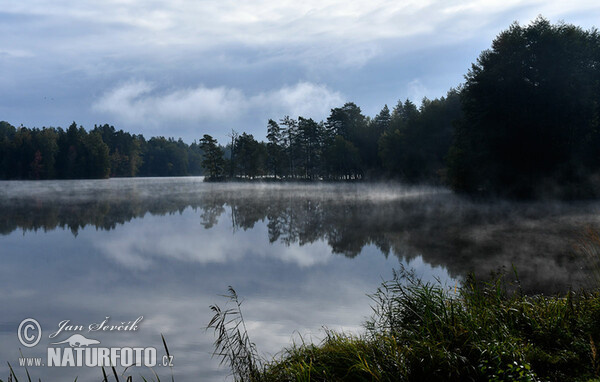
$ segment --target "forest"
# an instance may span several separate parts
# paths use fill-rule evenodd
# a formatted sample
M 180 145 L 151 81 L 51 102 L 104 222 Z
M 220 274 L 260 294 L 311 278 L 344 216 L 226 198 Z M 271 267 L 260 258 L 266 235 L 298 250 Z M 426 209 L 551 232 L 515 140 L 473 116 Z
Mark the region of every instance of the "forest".
M 446 96 L 432 101 L 425 99 L 419 108 L 409 100 L 399 101 L 391 112 L 386 104 L 374 118 L 366 117 L 355 103 L 349 102 L 340 107 L 332 109 L 326 121 L 317 122 L 311 118 L 299 116 L 296 120 L 286 115 L 278 121 L 271 119 L 267 122 L 266 142 L 258 142 L 251 134 L 231 132 L 232 141 L 223 149 L 211 136 L 206 135 L 199 141 L 204 153 L 203 167 L 208 178 L 215 179 L 226 177 L 251 179 L 256 178 L 311 180 L 375 179 L 385 177 L 394 177 L 409 182 L 437 182 L 444 176 L 444 159 L 452 141 L 452 123 L 462 115 L 458 91 L 452 89 Z
M 140 176 L 172 176 L 199 175 L 203 172 L 201 167 L 202 153 L 197 143 L 188 145 L 180 139 L 176 141 L 172 138 L 156 137 L 147 140 L 141 135 L 133 135 L 108 125 L 96 126 L 89 132 L 74 122 L 65 130 L 61 128 L 28 128 L 21 126 L 18 129 L 6 122 L 0 122 L 0 179 L 79 179 Z
M 207 134 L 189 145 L 179 139 L 154 137 L 147 140 L 141 135 L 133 135 L 108 125 L 96 126 L 89 132 L 74 122 L 68 129 L 12 127 L 8 122 L 0 122 L 0 179 L 59 179 L 149 176 L 179 176 L 204 174 L 208 180 L 246 179 L 295 180 L 357 180 L 396 179 L 404 182 L 447 185 L 459 192 L 525 198 L 549 196 L 572 197 L 597 196 L 600 183 L 600 102 L 600 37 L 596 29 L 586 30 L 564 23 L 553 24 L 540 17 L 525 27 L 515 23 L 496 37 L 490 49 L 483 51 L 465 76 L 465 82 L 438 99 L 423 99 L 418 106 L 410 100 L 399 101 L 391 110 L 386 104 L 375 117 L 365 116 L 355 103 L 349 102 L 332 110 L 325 121 L 316 121 L 309 116 L 285 117 L 266 121 L 266 141 L 260 141 L 250 134 L 231 131 L 229 141 L 221 144 Z
M 444 159 L 452 140 L 452 124 L 461 114 L 459 93 L 452 89 L 446 97 L 432 101 L 424 100 L 419 108 L 409 100 L 399 102 L 391 112 L 386 105 L 374 119 L 364 116 L 358 106 L 351 102 L 333 110 L 326 122 L 300 117 L 294 119 L 286 116 L 278 122 L 269 119 L 267 126 L 267 142 L 259 142 L 251 134 L 231 132 L 232 141 L 223 147 L 208 134 L 190 145 L 179 139 L 156 137 L 147 140 L 141 135 L 133 135 L 105 124 L 88 131 L 74 122 L 65 131 L 61 128 L 16 128 L 6 122 L 0 122 L 0 179 L 67 179 L 148 176 L 178 176 L 206 174 L 209 179 L 239 178 L 304 179 L 359 179 L 379 177 L 397 177 L 410 182 L 436 181 L 443 175 Z

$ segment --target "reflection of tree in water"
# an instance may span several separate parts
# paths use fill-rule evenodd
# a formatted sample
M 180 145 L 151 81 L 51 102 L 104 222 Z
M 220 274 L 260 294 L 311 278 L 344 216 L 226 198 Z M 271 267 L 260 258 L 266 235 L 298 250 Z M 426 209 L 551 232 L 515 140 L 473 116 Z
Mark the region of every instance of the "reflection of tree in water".
M 203 202 L 196 207 L 196 206 L 193 207 L 196 212 L 199 208 L 202 224 L 205 229 L 210 229 L 218 223 L 218 219 L 225 211 L 224 204 L 212 200 L 214 195 L 207 195 L 203 200 Z
M 299 192 L 290 187 L 260 188 L 245 190 L 229 187 L 194 190 L 140 192 L 134 189 L 89 194 L 84 197 L 57 195 L 34 197 L 21 196 L 1 199 L 0 232 L 7 234 L 17 229 L 32 230 L 70 229 L 75 234 L 87 224 L 106 231 L 146 214 L 161 215 L 180 213 L 190 207 L 197 211 L 204 229 L 211 229 L 223 218 L 230 218 L 233 231 L 252 229 L 258 221 L 266 223 L 269 242 L 302 245 L 319 241 L 325 241 L 335 253 L 355 258 L 366 245 L 373 245 L 387 256 L 392 254 L 407 261 L 420 255 L 428 264 L 444 266 L 453 276 L 464 276 L 469 270 L 482 274 L 501 266 L 507 267 L 516 266 L 526 287 L 537 290 L 551 291 L 571 285 L 583 285 L 585 274 L 579 270 L 587 264 L 573 249 L 573 244 L 587 225 L 598 223 L 595 213 L 599 209 L 597 204 L 477 203 L 448 194 L 426 194 L 403 198 L 382 198 L 349 190 L 337 192 L 332 189 Z
M 25 231 L 52 230 L 58 228 L 69 229 L 75 236 L 83 228 L 88 225 L 105 230 L 115 229 L 119 224 L 123 224 L 135 218 L 141 218 L 147 213 L 154 215 L 164 215 L 183 211 L 188 206 L 184 203 L 180 203 L 170 200 L 159 199 L 149 200 L 137 199 L 133 196 L 114 199 L 79 200 L 68 203 L 61 201 L 55 201 L 28 199 L 14 200 L 9 203 L 0 203 L 1 209 L 0 216 L 0 234 L 8 234 L 17 229 L 21 229 Z

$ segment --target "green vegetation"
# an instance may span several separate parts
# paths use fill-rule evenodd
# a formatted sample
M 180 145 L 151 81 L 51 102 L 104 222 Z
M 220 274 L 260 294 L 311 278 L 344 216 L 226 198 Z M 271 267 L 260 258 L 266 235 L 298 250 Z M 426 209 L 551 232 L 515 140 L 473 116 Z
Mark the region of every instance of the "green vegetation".
M 558 296 L 526 296 L 521 293 L 518 284 L 505 283 L 505 278 L 498 276 L 487 282 L 482 282 L 470 277 L 459 286 L 447 287 L 437 283 L 425 283 L 415 278 L 413 274 L 402 271 L 386 282 L 372 295 L 374 315 L 365 325 L 365 334 L 355 335 L 326 331 L 324 340 L 319 345 L 303 343 L 285 350 L 275 359 L 269 362 L 259 358 L 244 328 L 237 295 L 230 289 L 230 297 L 236 303 L 233 309 L 225 311 L 213 306 L 215 317 L 208 326 L 219 333 L 216 354 L 231 366 L 234 378 L 239 381 L 418 381 L 588 381 L 600 377 L 600 293 L 580 291 Z
M 398 103 L 391 113 L 386 104 L 375 118 L 364 116 L 358 106 L 351 102 L 332 110 L 326 121 L 317 122 L 307 117 L 292 118 L 286 116 L 278 123 L 270 119 L 267 125 L 267 145 L 251 140 L 255 146 L 264 146 L 237 162 L 254 166 L 251 173 L 233 165 L 229 176 L 251 177 L 260 176 L 299 179 L 356 179 L 390 177 L 413 183 L 446 183 L 457 191 L 523 198 L 554 196 L 574 198 L 595 196 L 599 194 L 600 157 L 597 152 L 600 142 L 600 104 L 596 101 L 600 90 L 600 35 L 596 29 L 585 31 L 578 27 L 562 23 L 555 25 L 540 17 L 527 26 L 513 24 L 493 41 L 491 49 L 483 52 L 466 76 L 465 84 L 448 92 L 447 96 L 432 101 L 424 98 L 419 108 L 409 100 Z M 230 152 L 235 153 L 243 149 L 242 137 L 231 139 Z
M 461 94 L 464 116 L 455 130 L 456 139 L 449 158 L 450 181 L 455 189 L 470 192 L 476 191 L 520 197 L 533 197 L 552 193 L 575 197 L 598 195 L 598 182 L 594 179 L 600 171 L 600 158 L 598 151 L 600 140 L 600 107 L 597 96 L 600 92 L 600 35 L 596 29 L 585 31 L 573 25 L 563 24 L 551 25 L 546 19 L 538 18 L 529 26 L 512 25 L 495 39 L 490 50 L 484 51 L 467 75 Z
M 399 102 L 390 114 L 387 104 L 374 119 L 363 115 L 360 107 L 351 102 L 332 110 L 326 121 L 317 122 L 312 119 L 300 116 L 296 119 L 286 116 L 277 122 L 271 118 L 267 124 L 267 142 L 258 142 L 252 135 L 232 133 L 232 142 L 227 145 L 228 163 L 220 173 L 213 174 L 212 178 L 266 178 L 301 180 L 315 180 L 319 179 L 336 180 L 386 178 L 394 178 L 415 183 L 419 182 L 440 183 L 444 180 L 445 168 L 444 159 L 452 142 L 452 123 L 462 115 L 459 91 L 452 89 L 446 96 L 432 101 L 424 99 L 419 109 L 411 101 Z
M 176 141 L 171 138 L 154 137 L 147 141 L 142 135 L 133 135 L 108 125 L 96 126 L 88 132 L 74 122 L 65 131 L 61 128 L 36 128 L 30 129 L 22 126 L 17 128 L 6 122 L 0 122 L 0 179 L 71 179 L 144 176 L 177 176 L 201 174 L 202 151 L 196 141 L 189 146 L 181 140 Z
M 596 29 L 585 31 L 578 27 L 562 23 L 553 25 L 541 17 L 527 26 L 513 24 L 493 41 L 491 49 L 483 52 L 466 76 L 466 82 L 440 99 L 422 101 L 419 107 L 409 100 L 398 102 L 391 112 L 387 105 L 373 118 L 364 115 L 352 101 L 332 110 L 325 122 L 303 116 L 272 119 L 267 122 L 266 142 L 259 142 L 251 134 L 231 132 L 231 141 L 223 148 L 211 135 L 204 135 L 199 146 L 157 136 L 147 141 L 140 135 L 131 135 L 107 125 L 97 126 L 89 133 L 74 123 L 67 130 L 15 128 L 5 122 L 0 123 L 0 179 L 102 178 L 110 176 L 170 176 L 200 174 L 203 167 L 210 179 L 252 179 L 333 180 L 393 178 L 412 183 L 448 184 L 457 191 L 523 198 L 554 196 L 575 198 L 597 196 L 600 188 L 600 103 L 596 100 L 600 90 L 600 35 Z
M 204 153 L 202 163 L 203 168 L 207 171 L 207 175 L 210 179 L 214 179 L 220 177 L 224 170 L 223 150 L 218 146 L 216 140 L 209 135 L 205 135 L 200 142 L 200 148 Z

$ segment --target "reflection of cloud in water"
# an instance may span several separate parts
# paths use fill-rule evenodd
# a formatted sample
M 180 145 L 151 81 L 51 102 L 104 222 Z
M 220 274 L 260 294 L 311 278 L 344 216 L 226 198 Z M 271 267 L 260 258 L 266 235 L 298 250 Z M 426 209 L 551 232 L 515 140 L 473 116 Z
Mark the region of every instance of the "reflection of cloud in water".
M 391 268 L 404 264 L 422 278 L 455 284 L 447 273 L 460 280 L 471 269 L 481 274 L 500 265 L 517 265 L 523 280 L 536 290 L 554 290 L 581 283 L 583 260 L 570 255 L 572 241 L 586 224 L 598 224 L 600 207 L 596 202 L 568 203 L 541 203 L 477 202 L 434 190 L 404 188 L 392 185 L 341 184 L 308 185 L 206 184 L 194 179 L 122 179 L 106 181 L 18 182 L 0 190 L 0 249 L 4 258 L 0 273 L 0 305 L 7 306 L 0 329 L 0 361 L 18 358 L 18 343 L 12 327 L 28 316 L 39 316 L 43 325 L 54 325 L 65 317 L 84 322 L 108 316 L 128 318 L 145 315 L 144 332 L 137 337 L 113 338 L 109 341 L 160 345 L 160 333 L 164 333 L 173 352 L 177 355 L 176 380 L 221 380 L 228 370 L 218 369 L 216 360 L 210 360 L 213 336 L 201 330 L 210 318 L 209 304 L 223 302 L 219 296 L 231 284 L 245 300 L 243 307 L 253 338 L 262 352 L 275 353 L 299 335 L 322 339 L 322 327 L 354 331 L 370 313 L 368 297 L 383 279 L 391 278 Z M 53 379 L 66 379 L 57 369 Z M 7 370 L 0 364 L 0 376 Z
M 106 234 L 96 241 L 107 255 L 122 253 L 114 258 L 131 269 L 148 269 L 166 257 L 190 263 L 209 264 L 225 264 L 247 256 L 266 256 L 290 260 L 302 266 L 326 262 L 328 252 L 355 258 L 367 245 L 375 245 L 384 256 L 393 255 L 401 259 L 411 259 L 420 255 L 431 265 L 443 265 L 454 277 L 461 277 L 472 271 L 483 276 L 491 270 L 516 265 L 526 291 L 551 293 L 585 285 L 588 281 L 588 260 L 573 252 L 573 248 L 588 225 L 600 227 L 599 202 L 539 202 L 475 201 L 454 195 L 443 189 L 404 186 L 396 184 L 317 184 L 203 183 L 197 178 L 172 178 L 168 179 L 121 179 L 80 181 L 4 182 L 0 188 L 0 233 L 7 234 L 19 228 L 25 231 L 63 227 L 71 230 L 75 236 L 88 224 L 103 230 L 119 232 L 118 226 L 127 227 L 138 240 L 119 234 Z M 191 228 L 182 223 L 152 229 L 151 222 L 162 225 L 159 216 L 183 213 L 187 215 L 197 213 L 200 223 L 189 217 Z M 241 250 L 231 242 L 264 240 L 263 233 L 273 245 L 256 253 L 251 243 Z M 223 226 L 218 222 L 229 218 L 232 224 Z M 208 253 L 201 250 L 211 245 L 216 246 Z M 217 228 L 237 234 L 217 233 Z M 255 232 L 247 237 L 246 230 Z M 213 232 L 208 235 L 203 228 Z
M 136 181 L 86 182 L 78 189 L 79 182 L 45 183 L 46 193 L 22 184 L 18 193 L 22 198 L 0 200 L 2 221 L 0 244 L 4 254 L 0 285 L 5 292 L 0 298 L 0 304 L 10 307 L 2 321 L 18 324 L 24 317 L 39 317 L 44 327 L 52 327 L 65 318 L 84 323 L 97 321 L 108 315 L 116 319 L 129 319 L 145 315 L 142 330 L 135 335 L 103 337 L 104 343 L 114 346 L 136 344 L 160 347 L 160 333 L 164 334 L 176 358 L 175 379 L 182 382 L 193 380 L 219 381 L 229 372 L 211 358 L 213 335 L 202 330 L 212 316 L 208 305 L 224 303 L 219 296 L 232 284 L 245 300 L 243 308 L 252 339 L 265 354 L 275 354 L 300 335 L 319 341 L 323 335 L 322 326 L 355 332 L 371 312 L 367 293 L 373 292 L 383 278 L 390 278 L 392 267 L 398 266 L 398 258 L 382 256 L 380 250 L 362 236 L 369 235 L 362 224 L 347 230 L 342 227 L 368 210 L 370 206 L 354 211 L 345 208 L 358 200 L 398 198 L 399 193 L 370 189 L 352 185 L 347 187 L 298 185 L 253 186 L 213 185 L 191 182 L 176 188 L 169 179 Z M 12 361 L 18 357 L 18 344 L 13 330 L 0 333 L 0 359 Z M 96 370 L 52 370 L 44 371 L 44 378 L 50 380 L 90 379 L 97 376 Z M 355 258 L 332 253 L 332 245 Z M 23 228 L 25 235 L 14 231 L 17 226 Z M 0 366 L 0 373 L 6 376 L 6 366 Z M 56 227 L 68 227 L 74 234 Z
M 159 224 L 160 218 L 148 217 L 143 220 L 133 222 L 114 233 L 101 233 L 93 239 L 93 245 L 109 258 L 128 268 L 143 270 L 173 260 L 203 264 L 236 262 L 245 257 L 257 257 L 292 263 L 303 268 L 325 263 L 333 256 L 328 245 L 322 241 L 318 241 L 303 245 L 285 245 L 278 243 L 271 245 L 267 242 L 268 234 L 266 225 L 260 222 L 252 230 L 232 232 L 224 223 L 207 231 L 199 225 L 197 215 L 188 210 L 179 216 L 172 217 L 169 225 Z
M 189 210 L 182 214 L 148 217 L 110 231 L 98 231 L 92 228 L 83 229 L 75 239 L 68 231 L 29 233 L 25 236 L 16 233 L 0 238 L 3 248 L 17 248 L 4 255 L 5 266 L 0 271 L 0 285 L 6 293 L 0 295 L 0 304 L 10 307 L 3 317 L 3 322 L 12 323 L 5 333 L 0 333 L 0 360 L 16 361 L 19 347 L 14 328 L 23 318 L 31 316 L 39 318 L 44 328 L 55 327 L 60 320 L 69 319 L 82 323 L 95 322 L 108 315 L 115 319 L 130 319 L 141 315 L 145 316 L 140 332 L 130 335 L 102 335 L 99 339 L 109 346 L 127 346 L 136 345 L 161 347 L 160 333 L 165 335 L 171 351 L 176 357 L 175 380 L 182 382 L 199 380 L 221 381 L 229 370 L 218 367 L 218 360 L 211 358 L 213 335 L 203 329 L 211 317 L 210 304 L 222 304 L 226 301 L 219 296 L 232 284 L 244 300 L 243 310 L 248 323 L 251 338 L 263 353 L 273 355 L 299 338 L 319 340 L 323 337 L 322 327 L 356 332 L 370 313 L 370 301 L 366 294 L 374 292 L 380 281 L 391 276 L 391 268 L 399 265 L 396 257 L 384 258 L 375 245 L 367 245 L 355 259 L 330 254 L 324 243 L 301 246 L 294 244 L 296 256 L 306 256 L 311 260 L 283 260 L 283 256 L 290 256 L 284 244 L 271 245 L 267 240 L 264 223 L 257 223 L 252 230 L 231 232 L 228 219 L 223 219 L 210 230 L 202 228 L 196 214 Z M 184 233 L 191 248 L 198 246 L 197 251 L 213 251 L 204 244 L 212 240 L 219 242 L 251 242 L 254 249 L 248 252 L 235 245 L 224 245 L 223 261 L 196 261 L 193 251 L 173 258 L 151 250 L 149 267 L 141 270 L 108 258 L 98 243 L 132 237 L 140 241 L 157 236 L 161 232 L 178 231 Z M 97 370 L 75 369 L 44 370 L 44 380 L 73 380 L 77 374 L 82 381 L 99 376 Z M 425 274 L 435 274 L 441 270 L 431 269 L 417 257 L 409 263 Z M 26 351 L 27 355 L 44 354 L 44 343 L 42 348 Z M 0 366 L 0 373 L 6 376 L 6 366 Z M 168 379 L 169 373 L 161 372 L 161 379 Z M 27 295 L 11 293 L 28 290 Z M 143 248 L 136 256 L 146 256 Z M 323 253 L 312 254 L 315 248 Z

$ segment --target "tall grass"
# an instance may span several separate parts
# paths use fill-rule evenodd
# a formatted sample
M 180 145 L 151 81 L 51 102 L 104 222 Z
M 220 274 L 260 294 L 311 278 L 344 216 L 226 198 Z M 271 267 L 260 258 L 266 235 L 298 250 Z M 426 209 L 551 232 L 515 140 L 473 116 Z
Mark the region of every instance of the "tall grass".
M 222 309 L 217 305 L 212 305 L 211 309 L 215 314 L 209 323 L 206 329 L 213 329 L 217 337 L 214 343 L 215 349 L 213 356 L 218 356 L 221 360 L 221 364 L 226 363 L 229 367 L 235 380 L 241 382 L 257 381 L 261 379 L 262 360 L 259 356 L 255 344 L 250 341 L 241 308 L 242 303 L 239 299 L 235 290 L 230 286 L 228 290 L 228 294 L 224 296 L 233 304 L 233 307 L 228 309 Z
M 220 341 L 218 354 L 225 354 L 234 374 L 241 381 L 239 370 L 254 370 L 243 375 L 244 381 L 524 381 L 587 381 L 600 377 L 600 296 L 598 292 L 574 291 L 554 296 L 525 296 L 502 275 L 486 282 L 470 277 L 456 288 L 448 288 L 437 282 L 424 282 L 403 270 L 396 273 L 373 294 L 373 317 L 366 323 L 363 334 L 355 335 L 326 331 L 324 340 L 320 344 L 304 343 L 284 349 L 275 360 L 259 360 L 254 346 L 240 352 L 240 338 L 248 346 L 247 335 L 242 332 L 233 332 L 234 341 Z M 245 357 L 233 362 L 237 351 Z M 247 359 L 253 359 L 251 364 L 239 367 Z M 236 330 L 241 328 L 239 321 L 233 320 Z M 227 343 L 237 346 L 232 352 Z

